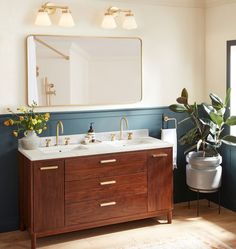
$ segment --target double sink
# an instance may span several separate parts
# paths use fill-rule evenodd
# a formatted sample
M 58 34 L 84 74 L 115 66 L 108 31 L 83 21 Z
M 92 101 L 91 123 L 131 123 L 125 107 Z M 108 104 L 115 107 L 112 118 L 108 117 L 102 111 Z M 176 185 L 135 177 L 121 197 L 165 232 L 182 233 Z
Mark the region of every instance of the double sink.
M 172 144 L 163 141 L 149 136 L 149 133 L 147 129 L 143 129 L 141 130 L 132 130 L 133 135 L 132 139 L 128 139 L 128 131 L 123 134 L 123 139 L 119 140 L 119 139 L 112 141 L 112 137 L 110 132 L 106 132 L 96 133 L 96 139 L 98 140 L 93 143 L 83 144 L 84 138 L 86 134 L 80 134 L 70 135 L 69 144 L 65 145 L 66 137 L 61 136 L 58 142 L 59 145 L 46 146 L 45 140 L 51 140 L 51 144 L 56 144 L 56 137 L 50 137 L 46 139 L 42 137 L 40 140 L 41 147 L 35 150 L 26 150 L 21 147 L 17 148 L 22 154 L 32 161 L 63 158 L 98 155 L 107 154 L 127 152 L 165 148 L 172 147 Z M 115 130 L 115 137 L 118 138 L 119 136 L 119 132 Z
M 140 138 L 135 138 L 131 140 L 125 140 L 105 141 L 101 141 L 93 143 L 85 144 L 78 144 L 62 145 L 47 147 L 40 147 L 38 150 L 43 153 L 48 154 L 55 153 L 53 154 L 75 151 L 86 150 L 93 149 L 94 150 L 107 147 L 108 148 L 112 149 L 113 148 L 128 148 L 133 148 L 142 149 L 142 147 L 152 146 L 157 145 L 161 143 L 164 143 L 160 140 L 152 137 L 138 137 Z

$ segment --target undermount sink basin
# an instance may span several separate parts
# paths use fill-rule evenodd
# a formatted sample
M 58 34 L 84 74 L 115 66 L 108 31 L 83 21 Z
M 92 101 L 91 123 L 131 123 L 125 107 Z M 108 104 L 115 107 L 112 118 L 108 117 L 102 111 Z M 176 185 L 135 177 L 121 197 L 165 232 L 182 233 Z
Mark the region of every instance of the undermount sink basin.
M 81 145 L 76 144 L 74 145 L 62 145 L 47 147 L 43 147 L 39 148 L 40 151 L 46 154 L 55 153 L 60 153 L 73 151 L 77 150 L 86 149 L 85 147 Z
M 121 146 L 125 147 L 136 146 L 143 146 L 153 144 L 158 142 L 158 140 L 151 137 L 146 137 L 142 138 L 137 138 L 130 140 L 122 140 L 108 141 L 104 142 L 112 146 Z

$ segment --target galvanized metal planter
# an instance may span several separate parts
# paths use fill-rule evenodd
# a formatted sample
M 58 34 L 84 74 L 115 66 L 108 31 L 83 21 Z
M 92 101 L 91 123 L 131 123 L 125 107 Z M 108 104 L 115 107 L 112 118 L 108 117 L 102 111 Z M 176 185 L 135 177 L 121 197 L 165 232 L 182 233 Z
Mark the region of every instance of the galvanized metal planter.
M 191 189 L 195 189 L 199 190 L 199 192 L 211 193 L 216 191 L 221 187 L 222 167 L 221 168 L 222 157 L 219 155 L 211 157 L 203 157 L 203 152 L 190 152 L 186 157 L 187 164 L 186 169 L 186 180 L 187 184 Z

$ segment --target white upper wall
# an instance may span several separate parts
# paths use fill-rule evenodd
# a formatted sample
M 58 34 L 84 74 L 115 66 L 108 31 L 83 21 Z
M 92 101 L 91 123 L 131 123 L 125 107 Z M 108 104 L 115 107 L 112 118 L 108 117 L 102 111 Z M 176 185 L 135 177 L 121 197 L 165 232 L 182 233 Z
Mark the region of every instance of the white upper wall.
M 26 36 L 30 34 L 84 35 L 95 36 L 131 36 L 140 37 L 143 42 L 143 101 L 133 105 L 89 107 L 66 107 L 41 109 L 44 111 L 67 111 L 89 109 L 93 109 L 166 106 L 174 102 L 183 87 L 188 89 L 193 100 L 201 102 L 204 98 L 204 91 L 205 67 L 204 62 L 205 48 L 204 43 L 205 39 L 204 28 L 204 9 L 198 4 L 203 1 L 197 0 L 159 0 L 139 1 L 129 0 L 125 1 L 89 0 L 59 0 L 55 3 L 68 4 L 70 7 L 77 26 L 70 28 L 62 28 L 57 26 L 43 27 L 34 26 L 34 20 L 38 9 L 43 2 L 40 0 L 26 0 L 22 1 L 16 0 L 0 0 L 0 9 L 3 10 L 0 16 L 0 64 L 1 68 L 0 93 L 0 114 L 6 112 L 6 107 L 16 108 L 20 105 L 26 105 Z M 119 28 L 115 30 L 104 30 L 99 26 L 105 9 L 112 5 L 123 8 L 131 8 L 135 14 L 137 22 L 139 26 L 138 30 L 129 31 Z
M 230 0 L 227 1 L 223 0 L 215 0 L 211 0 L 212 2 L 209 8 L 206 9 L 206 80 L 205 78 L 206 91 L 205 89 L 206 94 L 205 99 L 211 91 L 224 98 L 226 91 L 226 44 L 227 40 L 236 40 L 236 0 Z

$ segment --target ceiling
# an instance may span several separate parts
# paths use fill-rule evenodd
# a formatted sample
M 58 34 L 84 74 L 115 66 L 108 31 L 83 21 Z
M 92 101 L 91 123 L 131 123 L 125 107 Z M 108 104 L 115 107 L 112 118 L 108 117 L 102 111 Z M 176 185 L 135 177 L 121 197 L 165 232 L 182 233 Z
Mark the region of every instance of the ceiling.
M 125 0 L 126 3 L 141 4 L 161 5 L 169 6 L 182 7 L 203 8 L 207 8 L 214 7 L 220 5 L 227 4 L 236 3 L 236 0 Z M 120 2 L 124 3 L 124 0 L 115 0 L 116 2 Z

